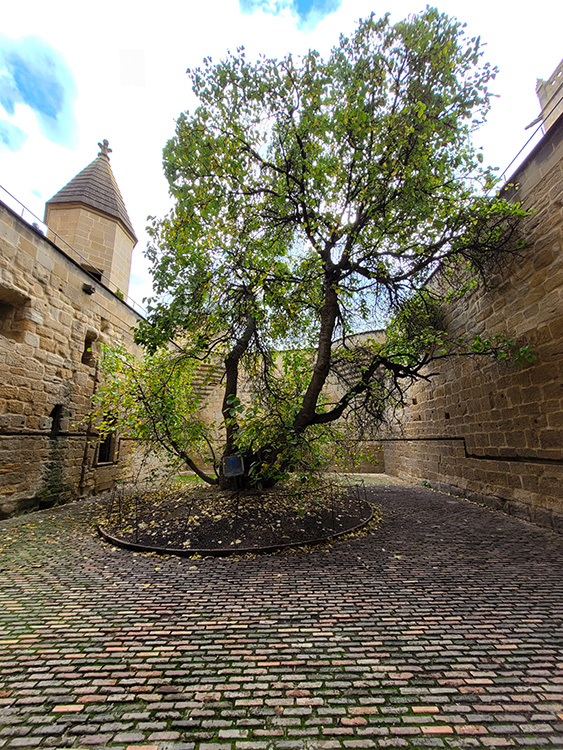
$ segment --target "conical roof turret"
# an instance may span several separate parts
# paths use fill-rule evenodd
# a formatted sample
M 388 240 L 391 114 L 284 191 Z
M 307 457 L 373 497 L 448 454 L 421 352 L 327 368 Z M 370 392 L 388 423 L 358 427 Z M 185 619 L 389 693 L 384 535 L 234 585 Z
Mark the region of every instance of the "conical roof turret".
M 65 247 L 73 250 L 72 256 L 87 272 L 112 289 L 116 288 L 124 295 L 128 291 L 132 254 L 137 239 L 111 168 L 109 161 L 110 148 L 107 140 L 103 140 L 96 159 L 78 174 L 46 203 L 45 220 L 49 230 L 48 237 L 66 253 Z
M 118 220 L 126 231 L 136 243 L 137 239 L 109 162 L 109 155 L 111 151 L 108 141 L 105 140 L 97 145 L 101 148 L 97 158 L 78 174 L 48 201 L 46 205 L 57 204 L 80 204 Z

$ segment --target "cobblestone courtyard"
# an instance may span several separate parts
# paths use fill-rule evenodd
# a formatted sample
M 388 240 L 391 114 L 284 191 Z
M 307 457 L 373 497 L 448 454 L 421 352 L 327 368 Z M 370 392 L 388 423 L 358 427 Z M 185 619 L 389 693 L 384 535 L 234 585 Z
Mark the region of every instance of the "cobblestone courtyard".
M 253 559 L 203 559 L 161 558 L 114 549 L 95 536 L 92 501 L 0 522 L 0 747 L 119 748 L 222 750 L 398 748 L 563 747 L 563 536 L 424 488 L 391 483 L 370 489 L 370 496 L 383 510 L 383 521 L 373 535 L 335 544 L 332 548 Z

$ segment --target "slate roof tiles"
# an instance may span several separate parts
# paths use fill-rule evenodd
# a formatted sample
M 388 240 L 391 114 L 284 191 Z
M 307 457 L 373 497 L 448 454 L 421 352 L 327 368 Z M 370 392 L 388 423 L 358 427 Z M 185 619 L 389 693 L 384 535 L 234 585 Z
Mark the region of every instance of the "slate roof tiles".
M 137 239 L 122 197 L 114 177 L 109 161 L 107 141 L 105 141 L 96 159 L 77 175 L 65 186 L 49 200 L 47 204 L 62 203 L 79 203 L 119 220 L 136 241 Z

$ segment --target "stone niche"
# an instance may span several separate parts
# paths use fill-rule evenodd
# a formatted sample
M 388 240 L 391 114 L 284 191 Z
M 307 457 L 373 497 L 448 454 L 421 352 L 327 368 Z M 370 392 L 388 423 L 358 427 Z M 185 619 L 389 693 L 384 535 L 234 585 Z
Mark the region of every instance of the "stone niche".
M 22 342 L 26 326 L 26 318 L 29 314 L 30 304 L 30 300 L 28 296 L 16 289 L 0 284 L 0 334 L 15 341 Z

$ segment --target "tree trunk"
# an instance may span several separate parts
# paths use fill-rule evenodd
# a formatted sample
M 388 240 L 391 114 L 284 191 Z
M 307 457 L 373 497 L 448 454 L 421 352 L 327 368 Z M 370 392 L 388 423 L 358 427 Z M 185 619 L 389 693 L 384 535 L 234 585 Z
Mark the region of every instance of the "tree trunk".
M 226 441 L 225 445 L 224 456 L 231 455 L 235 449 L 235 438 L 237 430 L 237 426 L 236 419 L 230 414 L 233 407 L 233 400 L 237 397 L 238 387 L 239 363 L 241 358 L 246 351 L 256 330 L 256 325 L 253 317 L 250 313 L 247 317 L 247 322 L 243 333 L 225 359 L 225 373 L 226 379 L 224 396 L 222 406 L 222 412 L 226 427 Z M 221 485 L 223 485 L 223 472 L 221 466 Z
M 337 293 L 330 282 L 325 281 L 325 298 L 321 313 L 321 323 L 316 361 L 311 379 L 303 400 L 302 407 L 295 417 L 293 428 L 296 433 L 301 433 L 314 422 L 318 399 L 330 371 L 332 347 L 332 339 L 339 309 Z

